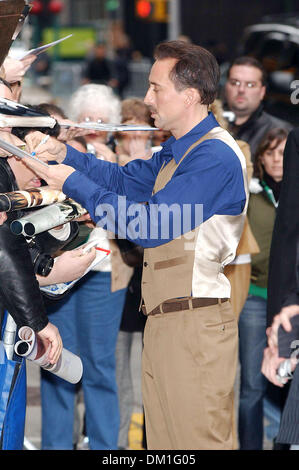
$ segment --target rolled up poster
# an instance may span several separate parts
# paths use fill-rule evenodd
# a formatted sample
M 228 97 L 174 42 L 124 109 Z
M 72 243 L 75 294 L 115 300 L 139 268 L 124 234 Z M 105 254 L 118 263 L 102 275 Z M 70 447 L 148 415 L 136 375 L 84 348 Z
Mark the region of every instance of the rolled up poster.
M 58 202 L 62 202 L 66 200 L 67 196 L 63 193 L 61 191 L 52 189 L 47 186 L 43 186 L 39 188 L 34 188 L 26 190 L 21 190 L 10 192 L 4 193 L 0 193 L 0 212 L 9 212 L 27 208 L 30 208 L 40 206 L 46 206 Z
M 23 234 L 25 236 L 33 236 L 53 228 L 71 221 L 88 212 L 81 205 L 70 199 L 60 203 L 56 203 L 33 212 L 19 219 L 13 221 L 10 226 L 12 232 L 17 235 Z
M 82 377 L 83 367 L 80 357 L 63 348 L 60 358 L 56 364 L 49 364 L 48 355 L 51 345 L 46 350 L 44 344 L 31 328 L 27 326 L 24 326 L 19 329 L 18 335 L 20 339 L 15 345 L 15 352 L 20 356 L 24 357 L 28 360 L 32 361 L 44 369 L 48 370 L 48 371 L 73 384 L 78 383 Z

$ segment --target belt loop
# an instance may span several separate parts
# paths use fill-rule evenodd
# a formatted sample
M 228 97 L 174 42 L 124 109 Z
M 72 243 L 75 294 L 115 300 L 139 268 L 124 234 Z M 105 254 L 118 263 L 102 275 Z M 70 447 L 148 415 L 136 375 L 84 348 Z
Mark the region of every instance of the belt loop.
M 223 299 L 219 298 L 218 299 L 218 304 L 220 307 L 222 302 L 220 301 Z
M 193 310 L 193 305 L 192 298 L 189 298 L 188 300 L 189 310 Z
M 163 304 L 162 302 L 159 306 L 160 313 L 164 314 L 162 313 L 164 313 L 163 310 Z

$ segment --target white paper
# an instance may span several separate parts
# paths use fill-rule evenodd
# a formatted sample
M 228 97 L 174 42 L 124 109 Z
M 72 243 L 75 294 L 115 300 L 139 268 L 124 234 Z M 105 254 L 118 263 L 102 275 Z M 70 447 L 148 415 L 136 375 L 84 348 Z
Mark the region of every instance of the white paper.
M 94 130 L 103 131 L 107 132 L 130 131 L 149 131 L 160 130 L 157 128 L 149 126 L 133 125 L 117 124 L 113 124 L 93 122 L 80 122 L 82 123 L 68 124 L 59 124 L 63 128 L 68 128 L 73 127 Z
M 93 262 L 91 263 L 82 276 L 70 282 L 54 284 L 46 286 L 40 287 L 40 290 L 46 293 L 53 295 L 58 295 L 62 294 L 72 287 L 76 282 L 84 276 L 97 265 L 103 262 L 110 254 L 110 250 L 96 250 L 96 256 Z M 85 244 L 78 247 L 78 249 L 83 248 L 84 253 L 94 246 L 101 247 L 97 246 L 102 242 L 102 239 L 95 239 Z
M 55 119 L 48 116 L 35 116 L 37 117 L 31 116 L 19 116 L 1 115 L 0 113 L 0 128 L 3 127 L 46 127 L 53 128 L 56 123 Z
M 73 34 L 70 34 L 70 35 L 47 44 L 30 50 L 28 51 L 24 54 L 17 58 L 20 60 L 24 59 L 25 58 L 30 55 L 38 55 L 53 46 L 73 36 Z

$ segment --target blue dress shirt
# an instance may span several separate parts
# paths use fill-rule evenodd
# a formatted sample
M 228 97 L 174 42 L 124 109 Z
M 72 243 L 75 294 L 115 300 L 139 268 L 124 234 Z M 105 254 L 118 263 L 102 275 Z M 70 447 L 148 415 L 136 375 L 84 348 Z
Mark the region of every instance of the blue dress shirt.
M 219 126 L 213 114 L 209 113 L 207 117 L 186 134 L 177 140 L 173 136 L 162 144 L 162 150 L 156 153 L 148 160 L 136 159 L 122 167 L 117 164 L 99 160 L 94 155 L 81 153 L 67 145 L 67 154 L 63 163 L 77 169 L 66 180 L 62 189 L 64 193 L 78 202 L 89 212 L 93 220 L 99 225 L 146 248 L 157 246 L 168 242 L 216 214 L 223 215 L 239 215 L 243 211 L 246 199 L 242 169 L 239 159 L 230 146 L 218 139 L 206 140 L 191 151 L 178 167 L 172 178 L 163 189 L 152 195 L 155 180 L 163 163 L 167 164 L 173 157 L 177 164 L 190 146 L 213 128 Z M 157 210 L 164 205 L 169 208 L 175 205 L 183 210 L 184 205 L 188 205 L 190 212 L 190 224 L 183 224 L 183 218 L 169 211 L 169 230 L 166 235 L 163 229 L 163 211 Z M 198 221 L 196 208 L 202 204 L 202 220 Z

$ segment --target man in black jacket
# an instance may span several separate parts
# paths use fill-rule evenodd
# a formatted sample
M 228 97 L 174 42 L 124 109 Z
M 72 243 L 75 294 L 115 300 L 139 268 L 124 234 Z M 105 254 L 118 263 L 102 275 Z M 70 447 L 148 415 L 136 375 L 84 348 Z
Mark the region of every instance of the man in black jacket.
M 18 210 L 1 217 L 3 224 L 0 224 L 0 328 L 3 320 L 4 311 L 7 310 L 13 318 L 18 327 L 25 325 L 30 326 L 47 345 L 48 341 L 52 345 L 48 356 L 51 363 L 57 363 L 62 350 L 62 341 L 58 330 L 55 325 L 49 322 L 47 317 L 42 295 L 35 274 L 27 242 L 23 236 L 15 236 L 10 229 L 10 223 L 21 216 Z M 0 157 L 0 194 L 26 188 L 19 188 L 13 168 L 12 162 L 7 158 L 3 158 L 6 152 L 1 149 Z M 52 254 L 67 243 L 70 238 L 63 242 L 46 233 L 38 236 L 40 248 L 52 251 Z M 12 99 L 10 87 L 4 80 L 0 78 L 0 96 Z M 25 145 L 17 137 L 7 132 L 1 131 L 1 137 L 5 140 L 9 139 L 11 143 Z M 26 171 L 25 167 L 18 172 L 23 176 Z M 74 238 L 74 231 L 71 231 L 69 237 Z M 26 169 L 34 176 L 31 169 Z
M 253 57 L 243 57 L 235 58 L 228 71 L 225 87 L 225 98 L 228 109 L 235 114 L 235 120 L 230 126 L 230 131 L 236 139 L 244 140 L 250 145 L 252 161 L 254 159 L 258 146 L 265 134 L 272 128 L 283 128 L 290 130 L 292 126 L 288 123 L 271 115 L 264 111 L 262 102 L 266 92 L 266 74 L 261 63 Z
M 40 291 L 38 282 L 36 279 L 32 262 L 27 243 L 24 237 L 20 237 L 13 235 L 10 229 L 10 223 L 19 215 L 15 212 L 10 212 L 6 221 L 0 228 L 0 263 L 1 267 L 0 276 L 0 311 L 3 315 L 4 308 L 8 311 L 14 319 L 18 326 L 27 325 L 31 327 L 45 342 L 49 341 L 51 344 L 51 349 L 49 357 L 52 364 L 58 361 L 62 348 L 62 342 L 57 328 L 52 324 L 48 320 Z M 18 189 L 13 173 L 6 159 L 1 157 L 0 162 L 0 192 L 10 192 Z
M 282 415 L 279 432 L 276 438 L 276 442 L 283 444 L 291 444 L 291 449 L 299 450 L 299 408 L 298 404 L 299 390 L 299 368 L 298 363 L 299 347 L 299 283 L 296 289 L 290 292 L 287 301 L 291 303 L 282 309 L 280 313 L 275 316 L 271 328 L 268 329 L 268 341 L 269 347 L 265 349 L 262 370 L 263 374 L 275 385 L 282 387 L 290 380 L 291 376 L 283 380 L 283 381 L 277 377 L 277 371 L 281 363 L 288 359 L 293 376 L 288 393 Z M 297 273 L 299 267 L 297 265 Z
M 277 350 L 278 343 L 277 332 L 279 326 L 284 318 L 293 316 L 299 313 L 299 219 L 299 128 L 290 131 L 287 141 L 284 154 L 283 172 L 284 176 L 281 188 L 280 197 L 272 239 L 269 268 L 268 289 L 267 322 L 272 328 L 268 330 L 270 347 L 265 350 L 262 371 L 267 378 L 279 386 L 275 378 L 275 371 L 282 360 L 279 356 L 284 356 L 283 352 Z M 298 424 L 299 416 L 298 398 L 299 390 L 299 368 L 297 365 L 283 412 L 279 435 L 277 437 L 277 441 L 282 443 L 299 444 L 299 428 Z M 299 340 L 298 336 L 294 339 Z

